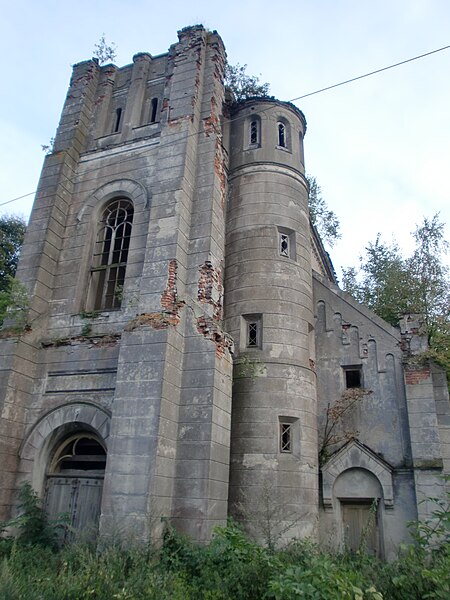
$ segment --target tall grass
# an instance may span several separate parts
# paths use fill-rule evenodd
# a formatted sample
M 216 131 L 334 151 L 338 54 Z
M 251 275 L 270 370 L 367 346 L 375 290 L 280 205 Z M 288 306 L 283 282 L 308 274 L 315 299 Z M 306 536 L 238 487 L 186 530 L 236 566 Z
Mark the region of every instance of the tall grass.
M 197 544 L 167 526 L 162 546 L 124 544 L 117 541 L 99 544 L 75 542 L 58 549 L 49 535 L 52 525 L 42 519 L 43 515 L 32 503 L 25 503 L 27 514 L 15 521 L 18 536 L 0 540 L 0 600 L 262 600 L 320 599 L 327 600 L 418 600 L 427 599 L 450 600 L 450 547 L 449 532 L 450 510 L 439 503 L 432 522 L 415 525 L 415 544 L 401 548 L 398 559 L 389 565 L 361 550 L 354 554 L 347 552 L 333 554 L 322 550 L 310 540 L 295 541 L 283 549 L 269 550 L 251 542 L 235 523 L 216 529 L 211 543 L 207 546 Z

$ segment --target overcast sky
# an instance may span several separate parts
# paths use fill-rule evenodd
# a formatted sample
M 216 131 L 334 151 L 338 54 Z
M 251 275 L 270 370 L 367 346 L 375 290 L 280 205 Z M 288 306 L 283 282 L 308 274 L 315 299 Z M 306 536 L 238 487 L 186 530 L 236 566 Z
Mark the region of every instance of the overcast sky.
M 442 47 L 450 44 L 450 0 L 267 0 L 156 2 L 152 0 L 56 0 L 1 0 L 0 50 L 2 73 L 0 99 L 0 203 L 35 190 L 44 156 L 41 147 L 54 136 L 74 63 L 90 58 L 102 33 L 117 45 L 117 66 L 128 64 L 136 52 L 163 53 L 177 40 L 176 30 L 198 22 L 221 33 L 231 63 L 249 64 L 247 71 L 270 83 L 271 94 L 285 101 L 321 88 Z M 341 223 L 342 239 L 330 253 L 336 268 L 355 264 L 366 243 L 380 231 L 387 242 L 394 237 L 407 252 L 411 249 L 410 233 L 424 215 L 431 216 L 438 211 L 450 231 L 450 49 L 336 89 L 295 102 L 305 114 L 308 126 L 305 142 L 306 171 L 315 176 L 330 207 L 337 213 Z M 0 213 L 20 213 L 28 217 L 33 197 L 0 207 Z

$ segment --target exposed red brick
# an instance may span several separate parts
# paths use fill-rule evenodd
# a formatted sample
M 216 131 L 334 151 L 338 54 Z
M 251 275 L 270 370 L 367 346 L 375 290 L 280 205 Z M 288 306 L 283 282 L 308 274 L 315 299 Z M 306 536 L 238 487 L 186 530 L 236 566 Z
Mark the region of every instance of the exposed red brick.
M 220 204 L 223 211 L 225 207 L 226 174 L 225 176 L 224 158 L 222 146 L 221 142 L 218 137 L 216 141 L 215 164 L 215 171 L 219 179 L 220 189 Z
M 234 344 L 230 335 L 222 330 L 215 321 L 205 316 L 197 317 L 197 328 L 198 332 L 215 343 L 216 347 L 216 354 L 219 358 L 223 357 L 226 351 L 233 355 Z
M 223 289 L 221 273 L 220 269 L 215 269 L 210 261 L 206 261 L 199 269 L 200 275 L 198 283 L 198 300 L 203 303 L 207 303 L 213 306 L 214 308 L 213 318 L 217 321 L 222 320 L 223 312 L 222 299 Z
M 428 379 L 431 377 L 431 373 L 430 368 L 425 367 L 425 368 L 414 369 L 410 369 L 406 368 L 405 371 L 405 380 L 407 385 L 414 385 L 419 384 L 423 381 Z
M 180 321 L 179 311 L 185 304 L 185 300 L 179 300 L 177 294 L 177 263 L 176 259 L 172 259 L 169 263 L 167 285 L 161 297 L 161 305 L 164 310 L 160 312 L 142 313 L 127 324 L 125 328 L 126 331 L 132 331 L 138 327 L 143 326 L 149 326 L 155 329 L 165 329 L 169 326 L 177 326 Z

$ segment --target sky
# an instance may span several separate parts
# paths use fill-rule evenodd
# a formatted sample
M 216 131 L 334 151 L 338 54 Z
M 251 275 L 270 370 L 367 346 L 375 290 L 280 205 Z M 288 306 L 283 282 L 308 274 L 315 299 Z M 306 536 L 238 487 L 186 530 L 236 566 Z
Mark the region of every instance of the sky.
M 224 41 L 230 64 L 248 64 L 247 72 L 270 84 L 270 93 L 281 100 L 289 100 L 363 74 L 450 45 L 450 2 L 446 0 L 257 0 L 158 2 L 151 0 L 56 0 L 0 0 L 0 56 L 2 74 L 0 94 L 0 204 L 35 191 L 44 157 L 41 147 L 54 136 L 71 75 L 71 65 L 91 57 L 95 46 L 104 32 L 107 41 L 117 44 L 117 66 L 129 64 L 136 52 L 163 53 L 177 40 L 177 29 L 198 23 L 218 31 Z M 306 115 L 305 159 L 307 173 L 315 175 L 327 204 L 340 218 L 342 238 L 329 252 L 339 276 L 341 266 L 356 265 L 368 242 L 374 241 L 379 231 L 386 243 L 395 239 L 407 255 L 412 249 L 411 233 L 423 217 L 438 213 L 450 232 L 450 48 L 379 74 L 294 102 Z M 33 195 L 0 207 L 0 213 L 30 215 Z

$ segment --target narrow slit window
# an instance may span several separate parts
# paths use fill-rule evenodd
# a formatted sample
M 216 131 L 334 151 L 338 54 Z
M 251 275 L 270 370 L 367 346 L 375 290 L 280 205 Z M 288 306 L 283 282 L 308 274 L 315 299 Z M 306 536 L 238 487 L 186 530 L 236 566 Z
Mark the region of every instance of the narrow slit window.
M 280 453 L 292 453 L 292 423 L 280 422 Z
M 250 125 L 250 144 L 253 145 L 257 145 L 259 142 L 259 125 L 257 120 L 253 120 Z
M 114 127 L 113 132 L 115 133 L 119 131 L 121 123 L 122 112 L 122 108 L 117 108 L 116 110 Z
M 290 242 L 289 235 L 285 233 L 280 233 L 279 244 L 279 252 L 281 256 L 290 258 Z
M 150 123 L 156 123 L 158 104 L 158 100 L 157 98 L 153 98 L 151 102 L 151 106 Z
M 286 128 L 284 123 L 280 122 L 278 124 L 278 146 L 281 147 L 286 148 Z
M 247 347 L 259 347 L 259 322 L 248 322 L 247 329 Z

